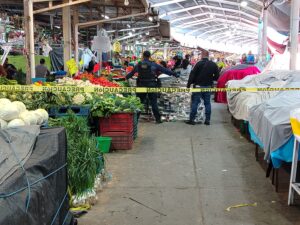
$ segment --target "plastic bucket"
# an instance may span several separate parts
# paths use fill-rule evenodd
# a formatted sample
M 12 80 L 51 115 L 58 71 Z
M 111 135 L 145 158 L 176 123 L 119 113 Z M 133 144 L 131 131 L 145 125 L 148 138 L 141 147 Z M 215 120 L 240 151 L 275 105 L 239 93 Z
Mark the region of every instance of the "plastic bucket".
M 108 153 L 110 149 L 112 138 L 110 137 L 96 137 L 97 141 L 97 145 L 99 150 L 100 150 L 101 153 Z

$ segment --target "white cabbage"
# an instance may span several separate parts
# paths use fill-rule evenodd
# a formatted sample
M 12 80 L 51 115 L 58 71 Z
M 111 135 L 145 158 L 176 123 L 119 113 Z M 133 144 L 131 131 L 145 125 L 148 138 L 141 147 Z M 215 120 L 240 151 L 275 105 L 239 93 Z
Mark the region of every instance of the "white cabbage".
M 7 128 L 12 128 L 16 127 L 25 126 L 25 122 L 21 119 L 15 119 L 13 120 L 12 120 L 8 123 Z
M 8 99 L 6 98 L 1 98 L 0 101 L 0 105 L 6 105 L 11 103 L 12 102 Z
M 15 105 L 16 105 L 19 111 L 19 115 L 20 114 L 25 111 L 26 111 L 26 107 L 24 103 L 19 101 L 15 101 L 11 103 Z
M 20 114 L 20 119 L 22 119 L 25 123 L 27 125 L 37 125 L 37 119 L 35 115 L 34 113 L 33 115 L 33 113 L 29 111 L 26 111 Z
M 0 109 L 0 119 L 2 119 L 6 121 L 11 121 L 9 120 L 17 119 L 19 116 L 19 110 L 17 106 L 14 104 L 11 103 L 3 105 Z
M 43 119 L 43 123 L 48 121 L 49 117 L 48 112 L 44 109 L 37 109 L 36 112 L 37 112 L 41 115 Z
M 30 113 L 32 113 L 35 117 L 37 121 L 37 124 L 40 125 L 43 123 L 43 115 L 40 113 L 36 111 L 30 111 Z
M 7 122 L 1 119 L 0 120 L 0 129 L 4 129 L 7 128 Z

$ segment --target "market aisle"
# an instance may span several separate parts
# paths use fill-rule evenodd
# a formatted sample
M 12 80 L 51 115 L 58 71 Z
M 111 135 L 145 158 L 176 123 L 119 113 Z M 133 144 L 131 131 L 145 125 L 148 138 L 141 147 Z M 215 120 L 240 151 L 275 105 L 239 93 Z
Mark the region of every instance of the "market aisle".
M 253 145 L 240 136 L 230 122 L 230 117 L 224 105 L 214 105 L 212 125 L 208 127 L 203 125 L 189 126 L 181 122 L 169 123 L 158 125 L 145 123 L 140 126 L 140 137 L 135 145 L 135 150 L 108 154 L 108 169 L 113 175 L 113 179 L 104 191 L 98 195 L 100 199 L 90 212 L 79 220 L 79 225 L 201 225 L 285 225 L 300 224 L 299 208 L 294 207 L 288 208 L 285 201 L 280 200 L 269 180 L 265 178 L 265 172 L 254 159 Z M 225 209 L 229 206 L 244 203 L 253 203 L 257 201 L 257 207 L 247 207 L 234 209 L 228 213 Z

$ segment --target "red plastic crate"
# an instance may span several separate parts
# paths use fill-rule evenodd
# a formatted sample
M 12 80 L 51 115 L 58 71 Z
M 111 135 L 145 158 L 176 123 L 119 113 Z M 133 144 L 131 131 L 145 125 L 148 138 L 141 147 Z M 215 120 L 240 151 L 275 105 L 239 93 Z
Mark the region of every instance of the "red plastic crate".
M 119 113 L 115 114 L 112 114 L 110 117 L 106 118 L 105 117 L 101 118 L 100 119 L 99 125 L 99 129 L 101 136 L 103 133 L 110 132 L 132 132 L 134 127 L 133 124 L 134 118 L 134 114 L 128 113 Z
M 130 150 L 132 149 L 134 140 L 132 132 L 106 132 L 101 135 L 102 136 L 107 137 L 111 137 L 112 139 L 111 146 L 111 150 Z

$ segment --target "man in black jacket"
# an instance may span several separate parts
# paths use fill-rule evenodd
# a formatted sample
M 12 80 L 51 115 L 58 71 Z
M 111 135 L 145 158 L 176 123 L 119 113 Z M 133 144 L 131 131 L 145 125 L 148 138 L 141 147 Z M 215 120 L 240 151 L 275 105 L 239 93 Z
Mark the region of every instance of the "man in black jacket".
M 159 82 L 158 84 L 157 72 L 160 72 L 168 75 L 172 75 L 176 77 L 178 77 L 178 75 L 170 70 L 161 66 L 161 65 L 155 63 L 150 61 L 151 54 L 148 50 L 143 53 L 143 61 L 140 62 L 135 66 L 133 71 L 129 73 L 126 77 L 126 79 L 130 79 L 135 73 L 138 73 L 137 86 L 140 87 L 148 87 L 152 88 L 154 87 L 158 87 Z M 162 123 L 157 103 L 157 93 L 138 93 L 137 95 L 141 100 L 141 102 L 145 103 L 145 100 L 148 98 L 151 104 L 152 110 L 156 120 L 157 125 L 158 124 Z
M 217 64 L 209 60 L 209 52 L 203 49 L 202 54 L 202 59 L 196 64 L 191 73 L 188 82 L 187 87 L 190 88 L 192 84 L 196 88 L 211 88 L 213 85 L 213 81 L 217 80 L 219 76 L 219 70 Z M 191 103 L 191 111 L 189 120 L 185 122 L 191 125 L 195 125 L 195 119 L 197 114 L 197 110 L 202 98 L 205 106 L 205 125 L 210 125 L 211 111 L 211 92 L 198 92 L 192 94 Z

